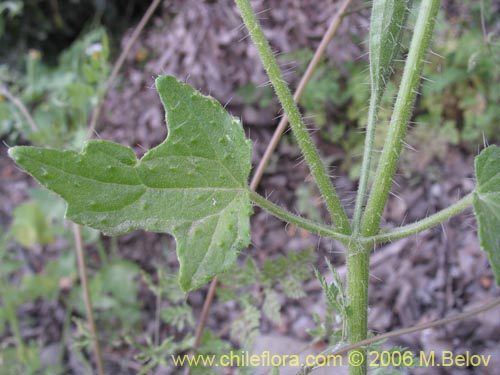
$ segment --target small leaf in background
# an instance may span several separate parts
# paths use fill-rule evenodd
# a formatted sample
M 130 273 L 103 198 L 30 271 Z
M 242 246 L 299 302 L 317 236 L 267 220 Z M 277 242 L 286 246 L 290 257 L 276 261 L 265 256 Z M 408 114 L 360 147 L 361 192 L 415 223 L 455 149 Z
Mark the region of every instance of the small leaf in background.
M 50 243 L 53 239 L 49 232 L 49 226 L 46 218 L 42 212 L 38 203 L 34 201 L 29 201 L 16 207 L 13 212 L 13 222 L 10 231 L 15 240 L 25 247 L 30 248 L 37 244 L 45 244 Z
M 164 143 L 149 151 L 139 162 L 130 148 L 106 141 L 88 141 L 82 153 L 30 147 L 14 147 L 9 150 L 10 156 L 29 173 L 68 202 L 67 217 L 77 223 L 95 228 L 110 234 L 118 234 L 140 229 L 156 232 L 167 232 L 173 234 L 177 242 L 177 252 L 180 264 L 180 283 L 185 290 L 194 289 L 233 265 L 238 252 L 250 242 L 249 219 L 251 208 L 247 186 L 251 157 L 251 145 L 245 136 L 240 122 L 225 111 L 215 99 L 201 95 L 189 86 L 169 76 L 160 76 L 155 83 L 166 111 L 169 134 Z
M 21 284 L 18 288 L 18 292 L 22 295 L 22 300 L 27 301 L 34 300 L 41 297 L 51 300 L 53 300 L 58 296 L 59 292 L 59 280 L 57 277 L 53 277 L 53 275 L 41 274 L 37 274 L 33 275 L 25 275 L 22 279 Z
M 41 211 L 49 222 L 49 223 L 53 223 L 55 221 L 62 221 L 62 217 L 64 214 L 66 207 L 66 203 L 55 194 L 45 189 L 41 188 L 29 189 L 29 194 L 32 200 L 37 202 L 39 204 Z
M 474 193 L 473 206 L 474 212 L 477 218 L 480 243 L 483 250 L 488 253 L 489 261 L 496 279 L 498 285 L 500 285 L 500 238 L 499 234 L 500 226 L 500 148 L 496 146 L 490 146 L 482 151 L 475 159 L 475 171 L 477 182 L 477 186 Z
M 209 329 L 204 329 L 201 339 L 201 344 L 197 352 L 203 354 L 214 354 L 223 355 L 229 353 L 232 348 L 231 347 L 230 343 L 221 339 L 218 335 L 213 334 Z
M 125 305 L 135 303 L 137 298 L 138 286 L 136 280 L 140 274 L 140 267 L 134 262 L 123 260 L 115 260 L 114 262 L 104 267 L 99 271 L 102 275 L 106 291 Z
M 302 288 L 302 279 L 298 278 L 293 274 L 287 274 L 284 278 L 280 280 L 279 284 L 284 294 L 288 297 L 293 299 L 297 299 L 305 297 L 306 295 Z
M 262 307 L 263 312 L 273 323 L 277 324 L 281 324 L 281 313 L 280 315 L 281 306 L 278 294 L 274 290 L 266 288 L 264 292 L 265 294 L 264 301 Z
M 311 249 L 306 249 L 298 252 L 289 252 L 287 256 L 279 255 L 275 260 L 268 259 L 263 263 L 261 273 L 259 278 L 262 285 L 272 286 L 278 284 L 283 292 L 287 297 L 297 299 L 306 296 L 302 288 L 302 283 L 310 278 L 311 274 L 309 267 L 303 267 L 307 264 L 311 264 L 314 260 L 314 251 Z
M 165 323 L 171 327 L 175 328 L 178 332 L 182 332 L 185 327 L 194 327 L 194 319 L 192 313 L 192 309 L 187 303 L 183 303 L 183 304 L 175 306 L 170 306 L 166 309 L 163 309 L 160 314 L 162 319 Z
M 89 284 L 92 300 L 95 308 L 104 312 L 103 319 L 108 320 L 109 325 L 117 319 L 121 322 L 125 330 L 130 328 L 140 321 L 141 317 L 141 312 L 140 307 L 137 303 L 138 287 L 137 279 L 141 276 L 140 268 L 137 264 L 126 260 L 117 259 L 103 267 L 97 272 L 93 276 Z M 80 297 L 81 295 L 81 288 L 74 288 L 73 295 L 78 309 L 83 312 L 84 308 L 83 302 Z
M 232 339 L 239 341 L 240 345 L 245 348 L 251 348 L 258 333 L 259 326 L 261 315 L 261 311 L 255 306 L 251 304 L 247 304 L 243 309 L 240 316 L 232 323 L 231 328 L 231 332 L 230 334 Z
M 303 182 L 296 190 L 296 202 L 298 211 L 305 216 L 310 219 L 317 222 L 321 222 L 322 218 L 321 217 L 320 209 L 322 201 L 321 201 L 319 192 L 315 186 L 308 182 Z
M 259 270 L 254 259 L 250 257 L 248 257 L 243 265 L 235 272 L 234 269 L 219 275 L 219 279 L 221 287 L 217 288 L 217 298 L 221 301 L 227 302 L 235 299 L 241 294 L 242 288 L 246 288 L 258 282 L 260 275 Z
M 237 88 L 236 93 L 243 101 L 247 105 L 252 105 L 256 104 L 260 108 L 265 108 L 269 107 L 272 103 L 274 96 L 274 91 L 269 87 L 264 87 L 256 86 L 253 82 Z
M 329 261 L 325 258 L 329 270 L 333 276 L 333 281 L 329 284 L 323 275 L 315 267 L 314 270 L 316 277 L 320 283 L 327 299 L 327 314 L 324 324 L 319 317 L 315 317 L 315 321 L 317 325 L 316 329 L 309 332 L 317 338 L 321 337 L 322 334 L 324 339 L 324 337 L 330 335 L 330 342 L 339 342 L 344 341 L 347 337 L 347 329 L 348 313 L 346 295 L 345 289 L 342 283 L 340 276 L 337 271 Z M 342 325 L 341 329 L 336 329 L 334 328 L 341 324 Z

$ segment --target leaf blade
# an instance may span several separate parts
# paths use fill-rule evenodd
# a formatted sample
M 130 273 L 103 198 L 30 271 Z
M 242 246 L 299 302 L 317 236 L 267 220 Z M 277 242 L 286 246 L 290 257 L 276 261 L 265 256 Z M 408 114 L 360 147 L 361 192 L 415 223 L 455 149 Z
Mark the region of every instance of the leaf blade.
M 498 231 L 500 227 L 500 148 L 496 146 L 489 146 L 478 155 L 475 160 L 475 169 L 477 184 L 473 200 L 473 209 L 478 222 L 478 231 L 481 248 L 488 253 L 489 262 L 493 270 L 498 285 L 500 286 L 500 236 L 498 236 Z
M 95 228 L 109 234 L 119 234 L 139 229 L 155 232 L 169 232 L 176 238 L 180 270 L 180 283 L 186 291 L 201 285 L 215 275 L 228 269 L 235 261 L 237 252 L 250 243 L 249 218 L 251 210 L 247 181 L 250 170 L 251 146 L 245 136 L 239 120 L 229 115 L 215 99 L 201 95 L 189 86 L 169 76 L 160 76 L 155 82 L 165 109 L 169 133 L 165 141 L 148 152 L 139 161 L 130 148 L 103 140 L 88 141 L 82 153 L 22 146 L 9 149 L 9 155 L 43 185 L 57 193 L 69 203 L 66 216 L 74 222 Z

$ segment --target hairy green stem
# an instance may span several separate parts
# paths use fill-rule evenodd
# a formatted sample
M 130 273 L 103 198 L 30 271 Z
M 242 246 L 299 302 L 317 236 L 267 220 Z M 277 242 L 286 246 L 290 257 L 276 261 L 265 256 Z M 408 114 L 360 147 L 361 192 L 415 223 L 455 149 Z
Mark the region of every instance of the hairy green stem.
M 306 70 L 297 87 L 293 97 L 296 103 L 298 102 L 304 92 L 306 87 L 323 56 L 329 43 L 335 35 L 345 14 L 345 11 L 350 4 L 352 0 L 344 0 L 337 11 L 315 52 L 313 57 L 309 63 Z M 275 130 L 273 135 L 259 163 L 255 169 L 250 185 L 251 190 L 255 190 L 261 179 L 272 155 L 275 150 L 288 123 L 288 119 L 286 116 L 282 116 L 278 125 Z
M 355 240 L 365 246 L 373 246 L 377 244 L 404 238 L 411 236 L 438 225 L 443 222 L 461 213 L 472 205 L 473 196 L 473 192 L 468 194 L 452 205 L 434 214 L 416 222 L 397 228 L 381 232 L 378 234 L 368 237 L 356 237 L 353 235 L 347 235 L 337 232 L 330 227 L 304 218 L 294 214 L 271 202 L 256 192 L 249 190 L 250 197 L 253 202 L 260 207 L 276 217 L 284 221 L 292 224 L 300 228 L 321 236 L 328 237 L 348 245 L 351 242 Z
M 473 194 L 472 192 L 451 206 L 441 211 L 422 220 L 394 230 L 374 236 L 365 238 L 361 238 L 357 241 L 353 240 L 347 247 L 347 282 L 349 309 L 348 320 L 350 343 L 366 340 L 367 335 L 368 286 L 369 282 L 369 256 L 370 250 L 374 244 L 407 237 L 413 235 L 447 220 L 463 211 L 472 205 Z M 362 375 L 366 374 L 366 361 L 362 366 L 350 366 L 350 375 Z M 352 349 L 352 355 L 359 356 L 366 359 L 366 352 L 361 348 Z
M 347 323 L 349 331 L 349 342 L 352 343 L 366 339 L 367 335 L 368 292 L 369 276 L 369 256 L 372 246 L 361 243 L 361 241 L 353 241 L 347 245 L 347 256 L 346 260 L 347 274 L 347 286 L 348 306 Z M 349 370 L 350 375 L 362 375 L 366 374 L 367 367 L 366 360 L 366 351 L 363 349 L 356 349 L 350 354 L 355 358 L 362 358 L 359 366 L 354 366 L 350 365 Z
M 416 222 L 391 230 L 369 237 L 363 238 L 362 242 L 373 244 L 387 242 L 411 236 L 419 233 L 425 230 L 435 226 L 459 214 L 463 211 L 472 206 L 473 198 L 473 193 L 470 193 L 452 205 L 434 214 Z
M 350 236 L 337 232 L 330 227 L 312 221 L 301 217 L 294 214 L 271 202 L 259 194 L 251 190 L 249 190 L 250 197 L 253 202 L 273 215 L 287 223 L 289 223 L 315 234 L 337 240 L 343 243 L 347 243 L 351 238 Z
M 379 229 L 380 222 L 388 196 L 402 146 L 403 139 L 411 114 L 416 95 L 425 54 L 429 45 L 436 15 L 439 7 L 439 0 L 422 0 L 408 56 L 385 143 L 377 169 L 371 193 L 360 226 L 360 234 L 365 237 L 375 235 Z M 348 245 L 347 260 L 347 284 L 349 304 L 349 313 L 348 318 L 350 343 L 363 340 L 367 337 L 368 281 L 370 244 L 364 244 L 358 240 Z M 361 366 L 350 366 L 350 375 L 365 375 L 367 370 L 365 360 Z M 365 352 L 360 349 L 356 349 L 350 354 L 366 359 Z M 364 198 L 364 193 L 362 189 L 358 204 L 360 208 Z
M 380 102 L 380 99 L 372 99 L 375 93 L 372 91 L 369 107 L 368 116 L 368 121 L 366 131 L 361 172 L 355 206 L 352 225 L 354 234 L 358 234 L 360 228 L 362 211 L 368 187 L 368 183 L 370 172 L 372 155 L 375 136 L 375 126 L 377 119 L 377 108 Z
M 416 24 L 401 82 L 384 147 L 380 159 L 373 184 L 373 188 L 368 200 L 361 227 L 361 233 L 365 236 L 374 236 L 378 230 L 380 222 L 389 193 L 401 150 L 403 139 L 412 111 L 420 79 L 420 75 L 424 62 L 424 58 L 430 42 L 435 19 L 439 6 L 439 0 L 423 0 L 420 7 Z
M 249 0 L 235 0 L 241 14 L 242 18 L 257 49 L 265 69 L 287 116 L 300 148 L 322 195 L 332 219 L 338 228 L 338 231 L 344 234 L 349 234 L 351 231 L 349 222 L 343 206 L 340 201 L 323 164 L 317 150 L 314 145 L 284 78 L 254 11 L 251 6 Z

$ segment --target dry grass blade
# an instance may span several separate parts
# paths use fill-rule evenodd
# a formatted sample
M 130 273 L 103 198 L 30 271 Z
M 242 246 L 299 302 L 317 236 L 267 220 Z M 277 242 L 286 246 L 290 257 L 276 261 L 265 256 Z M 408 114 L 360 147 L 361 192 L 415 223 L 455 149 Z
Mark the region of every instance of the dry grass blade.
M 300 99 L 318 64 L 321 60 L 328 45 L 335 35 L 346 12 L 347 8 L 350 4 L 352 0 L 345 0 L 342 4 L 333 18 L 317 49 L 304 74 L 300 81 L 298 86 L 294 94 L 294 99 L 296 102 Z M 260 162 L 257 167 L 250 184 L 251 189 L 255 190 L 260 182 L 265 169 L 269 162 L 271 156 L 275 150 L 288 123 L 287 117 L 283 116 L 280 121 L 264 154 Z
M 105 84 L 101 99 L 100 100 L 92 115 L 91 122 L 88 131 L 87 137 L 92 138 L 94 134 L 99 117 L 107 94 L 125 61 L 132 47 L 137 40 L 140 34 L 161 2 L 163 0 L 153 0 L 133 32 L 131 37 L 115 63 L 111 74 Z
M 79 275 L 82 288 L 88 324 L 94 347 L 95 358 L 97 369 L 99 375 L 104 375 L 103 361 L 98 339 L 96 332 L 95 322 L 93 316 L 93 310 L 92 305 L 86 272 L 85 259 L 80 225 L 73 224 L 73 228 L 75 244 L 77 256 Z

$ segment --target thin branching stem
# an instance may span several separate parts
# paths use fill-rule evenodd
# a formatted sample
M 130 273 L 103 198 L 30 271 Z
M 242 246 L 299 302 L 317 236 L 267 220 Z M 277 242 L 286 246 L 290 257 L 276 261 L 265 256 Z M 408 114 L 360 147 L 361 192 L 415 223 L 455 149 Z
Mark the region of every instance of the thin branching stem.
M 368 9 L 373 5 L 369 2 L 366 3 L 361 5 L 353 8 L 351 10 L 344 12 L 342 16 L 345 17 L 350 15 L 353 14 L 361 12 L 364 10 Z
M 497 298 L 485 305 L 468 311 L 445 318 L 421 324 L 415 326 L 396 330 L 347 345 L 339 349 L 326 354 L 326 355 L 331 356 L 341 355 L 349 351 L 363 347 L 392 338 L 417 332 L 437 327 L 454 322 L 463 320 L 496 308 L 500 305 L 500 298 Z M 301 370 L 297 375 L 309 372 L 313 368 L 306 368 Z M 320 360 L 317 364 L 318 368 L 324 365 L 324 361 Z
M 200 344 L 203 331 L 205 325 L 208 317 L 209 309 L 215 295 L 218 280 L 211 284 L 207 294 L 207 297 L 201 314 L 199 323 L 196 329 L 195 336 L 195 340 L 193 346 L 194 350 L 198 348 Z
M 339 232 L 346 234 L 351 233 L 350 224 L 342 204 L 333 186 L 329 176 L 307 129 L 297 106 L 291 94 L 287 84 L 265 36 L 255 13 L 250 4 L 249 0 L 235 0 L 241 14 L 242 18 L 257 49 L 262 62 L 272 84 L 287 116 L 299 146 L 310 169 L 313 177 L 325 201 L 326 206 Z

